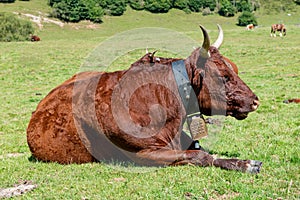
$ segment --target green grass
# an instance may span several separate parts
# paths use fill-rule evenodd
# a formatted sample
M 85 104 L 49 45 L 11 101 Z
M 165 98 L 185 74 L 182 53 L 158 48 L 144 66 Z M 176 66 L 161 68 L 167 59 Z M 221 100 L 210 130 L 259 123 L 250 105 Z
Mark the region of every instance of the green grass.
M 172 10 L 166 14 L 151 14 L 147 12 L 138 12 L 129 9 L 122 17 L 104 17 L 104 23 L 93 29 L 85 28 L 90 23 L 69 24 L 62 28 L 52 24 L 45 24 L 44 29 L 36 31 L 43 41 L 35 43 L 25 42 L 0 43 L 0 103 L 0 188 L 10 187 L 22 180 L 29 180 L 38 185 L 37 189 L 15 199 L 186 199 L 300 199 L 300 124 L 299 105 L 281 103 L 286 98 L 300 98 L 300 74 L 299 70 L 300 58 L 299 22 L 300 14 L 293 13 L 290 17 L 283 13 L 273 16 L 259 15 L 258 21 L 261 26 L 253 31 L 247 31 L 242 27 L 235 26 L 236 18 L 225 18 L 217 16 L 203 16 L 195 13 L 189 15 L 177 10 Z M 30 153 L 26 141 L 26 128 L 31 115 L 40 100 L 53 88 L 80 70 L 81 64 L 99 44 L 115 34 L 128 30 L 144 27 L 160 27 L 178 31 L 201 43 L 202 37 L 198 24 L 202 23 L 207 28 L 213 41 L 217 35 L 216 23 L 222 24 L 225 34 L 225 42 L 221 49 L 222 54 L 230 58 L 239 66 L 240 76 L 260 98 L 261 106 L 245 120 L 238 121 L 230 117 L 226 118 L 216 133 L 201 143 L 213 152 L 222 155 L 237 156 L 242 159 L 255 159 L 264 162 L 261 174 L 253 175 L 213 168 L 202 168 L 190 166 L 157 168 L 125 167 L 120 165 L 94 163 L 79 165 L 63 165 L 30 161 Z M 26 2 L 18 1 L 14 4 L 0 4 L 0 10 L 34 13 L 38 11 L 47 12 L 46 1 L 32 1 Z M 115 61 L 112 69 L 128 68 L 131 62 L 143 55 L 145 50 L 136 50 Z M 286 38 L 270 38 L 269 33 L 269 26 L 282 20 L 288 29 Z M 159 56 L 169 55 L 168 51 L 158 51 Z M 19 153 L 19 157 L 6 157 L 10 153 Z

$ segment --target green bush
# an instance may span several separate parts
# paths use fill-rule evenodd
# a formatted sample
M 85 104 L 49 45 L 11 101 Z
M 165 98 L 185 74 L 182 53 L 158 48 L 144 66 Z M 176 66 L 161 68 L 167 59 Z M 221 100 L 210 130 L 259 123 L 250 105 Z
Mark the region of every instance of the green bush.
M 143 10 L 144 9 L 145 1 L 143 0 L 130 0 L 129 3 L 130 7 L 136 10 Z
M 61 2 L 63 0 L 48 0 L 48 6 L 49 4 L 52 8 L 54 4 L 57 3 Z
M 188 0 L 188 5 L 190 10 L 194 12 L 198 12 L 202 10 L 202 12 L 205 8 L 209 8 L 211 12 L 212 11 L 215 9 L 216 5 L 216 1 L 214 0 Z M 208 13 L 208 10 L 206 9 L 205 13 Z
M 9 13 L 0 12 L 0 41 L 10 42 L 11 41 L 21 41 L 30 40 L 30 34 L 34 34 L 34 29 L 32 23 L 29 21 L 25 21 L 27 20 L 20 19 L 14 15 Z
M 199 12 L 202 7 L 202 0 L 189 0 L 188 3 L 189 9 L 193 12 Z
M 165 13 L 169 11 L 172 7 L 172 3 L 171 0 L 145 0 L 145 9 L 151 12 L 156 13 Z
M 128 3 L 124 0 L 98 0 L 99 4 L 104 10 L 105 14 L 109 15 L 118 16 L 122 15 L 126 10 L 126 3 Z
M 252 24 L 256 26 L 258 25 L 256 18 L 251 12 L 247 11 L 243 12 L 238 18 L 238 25 L 241 26 L 245 26 L 249 24 Z
M 249 12 L 253 11 L 250 2 L 247 1 L 249 0 L 243 0 L 238 2 L 237 1 L 236 8 L 238 12 L 240 12 L 249 11 Z
M 0 3 L 14 3 L 16 1 L 14 0 L 0 0 Z
M 221 6 L 219 12 L 219 13 L 221 16 L 230 17 L 234 16 L 236 11 L 235 7 L 233 6 L 229 0 L 222 0 L 221 2 Z
M 58 1 L 54 2 L 52 2 L 53 4 L 53 11 L 51 15 L 54 17 L 58 18 L 61 20 L 68 22 L 78 22 L 82 20 L 90 20 L 96 22 L 102 22 L 102 20 L 101 19 L 104 13 L 102 7 L 98 4 L 96 0 L 63 0 L 59 2 Z
M 88 13 L 80 13 L 79 10 L 84 10 L 79 8 L 81 7 L 79 6 L 83 6 L 79 1 L 75 0 L 66 0 L 56 3 L 53 5 L 54 9 L 53 16 L 54 16 L 66 22 L 78 22 L 82 19 L 81 15 L 85 15 Z
M 173 7 L 175 8 L 179 8 L 177 9 L 183 10 L 188 8 L 188 4 L 189 0 L 174 0 L 173 3 Z
M 204 8 L 208 8 L 211 10 L 209 11 L 214 11 L 214 10 L 216 7 L 216 0 L 203 0 L 202 3 L 202 7 Z
M 88 17 L 87 19 L 97 23 L 101 23 L 102 21 L 102 16 L 104 15 L 104 11 L 103 11 L 102 7 L 101 7 L 97 4 L 93 5 L 95 6 L 91 6 L 91 4 L 88 12 Z

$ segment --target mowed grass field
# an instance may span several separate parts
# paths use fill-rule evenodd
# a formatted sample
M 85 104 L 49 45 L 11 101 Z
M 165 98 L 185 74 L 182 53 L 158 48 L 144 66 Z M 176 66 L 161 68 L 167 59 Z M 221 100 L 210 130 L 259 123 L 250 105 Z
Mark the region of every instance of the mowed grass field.
M 20 42 L 0 43 L 0 175 L 0 188 L 9 188 L 22 181 L 30 181 L 37 185 L 36 189 L 15 199 L 300 199 L 300 104 L 284 104 L 283 100 L 291 98 L 300 98 L 300 37 L 300 12 L 288 16 L 286 12 L 271 16 L 257 15 L 260 26 L 252 31 L 246 31 L 244 27 L 236 26 L 237 18 L 225 18 L 217 16 L 208 16 L 204 17 L 200 14 L 186 14 L 182 11 L 172 10 L 166 14 L 152 14 L 143 11 L 139 12 L 128 9 L 124 15 L 119 17 L 104 17 L 104 22 L 98 25 L 82 22 L 78 24 L 67 24 L 62 28 L 54 24 L 44 23 L 43 29 L 35 31 L 41 38 L 40 43 Z M 263 161 L 262 172 L 256 175 L 213 168 L 204 168 L 192 166 L 152 168 L 100 163 L 62 165 L 55 163 L 44 163 L 33 160 L 26 141 L 26 129 L 31 115 L 39 102 L 52 89 L 79 71 L 81 66 L 97 46 L 119 33 L 137 28 L 150 27 L 158 27 L 179 32 L 199 42 L 200 47 L 203 38 L 198 25 L 202 23 L 208 30 L 212 40 L 216 39 L 218 32 L 216 26 L 217 22 L 224 29 L 225 39 L 220 51 L 225 56 L 229 58 L 239 66 L 240 76 L 259 97 L 261 104 L 257 111 L 249 114 L 247 119 L 238 121 L 230 117 L 225 118 L 221 126 L 208 139 L 201 141 L 203 146 L 219 156 L 237 157 L 241 159 L 251 159 Z M 38 15 L 38 11 L 46 14 L 49 10 L 46 6 L 47 1 L 32 0 L 28 2 L 18 1 L 14 4 L 0 4 L 0 11 L 13 11 Z M 110 69 L 127 69 L 131 63 L 144 54 L 141 49 L 127 54 L 117 60 Z M 270 24 L 284 22 L 287 27 L 287 37 L 270 38 Z M 168 52 L 158 51 L 157 56 L 166 56 Z

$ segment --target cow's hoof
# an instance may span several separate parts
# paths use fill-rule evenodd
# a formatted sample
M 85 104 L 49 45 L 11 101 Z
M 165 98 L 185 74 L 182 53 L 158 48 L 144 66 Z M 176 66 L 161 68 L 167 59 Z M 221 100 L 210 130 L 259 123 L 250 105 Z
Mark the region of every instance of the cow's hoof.
M 262 162 L 254 160 L 250 160 L 248 164 L 247 165 L 246 173 L 247 172 L 256 174 L 260 172 L 260 169 L 262 165 Z

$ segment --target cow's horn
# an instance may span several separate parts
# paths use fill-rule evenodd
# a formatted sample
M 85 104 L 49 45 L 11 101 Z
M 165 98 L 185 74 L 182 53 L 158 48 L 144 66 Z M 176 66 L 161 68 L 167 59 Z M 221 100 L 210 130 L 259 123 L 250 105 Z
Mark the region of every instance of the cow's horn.
M 223 38 L 224 36 L 223 31 L 220 25 L 218 23 L 217 25 L 219 30 L 219 34 L 217 39 L 214 44 L 211 45 L 215 47 L 218 49 L 220 48 L 223 42 Z
M 204 67 L 207 60 L 210 56 L 209 51 L 210 44 L 210 40 L 207 32 L 205 28 L 201 25 L 200 26 L 200 27 L 203 33 L 204 39 L 202 46 L 199 51 L 199 57 L 197 61 L 197 68 L 201 68 Z
M 204 40 L 202 46 L 200 50 L 200 57 L 207 59 L 209 56 L 209 52 L 208 52 L 210 45 L 210 40 L 207 32 L 205 28 L 201 25 L 200 26 L 200 27 L 202 31 L 204 38 Z

